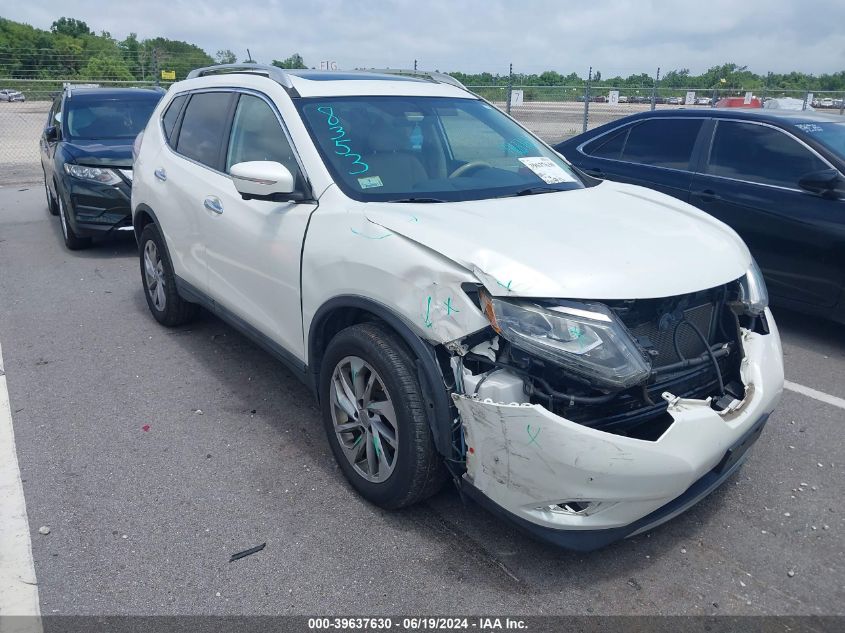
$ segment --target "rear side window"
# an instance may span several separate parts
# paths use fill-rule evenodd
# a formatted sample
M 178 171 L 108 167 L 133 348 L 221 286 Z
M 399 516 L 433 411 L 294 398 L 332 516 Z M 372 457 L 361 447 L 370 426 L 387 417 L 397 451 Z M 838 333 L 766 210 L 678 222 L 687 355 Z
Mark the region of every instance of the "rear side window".
M 179 133 L 176 150 L 186 157 L 213 168 L 218 169 L 218 159 L 228 116 L 231 93 L 225 92 L 210 92 L 208 93 L 197 93 L 192 96 L 186 107 Z
M 171 138 L 178 116 L 187 97 L 187 95 L 179 95 L 173 99 L 162 117 L 162 124 L 165 136 L 168 142 L 172 144 Z
M 698 119 L 672 118 L 647 120 L 632 127 L 622 150 L 622 161 L 683 170 L 689 169 L 693 148 L 704 120 Z
M 631 126 L 628 126 L 597 139 L 589 144 L 584 148 L 587 154 L 595 157 L 602 158 L 619 159 Z
M 796 188 L 801 177 L 811 172 L 827 169 L 827 165 L 806 147 L 780 130 L 762 125 L 730 121 L 719 121 L 712 144 L 706 173 L 757 183 Z

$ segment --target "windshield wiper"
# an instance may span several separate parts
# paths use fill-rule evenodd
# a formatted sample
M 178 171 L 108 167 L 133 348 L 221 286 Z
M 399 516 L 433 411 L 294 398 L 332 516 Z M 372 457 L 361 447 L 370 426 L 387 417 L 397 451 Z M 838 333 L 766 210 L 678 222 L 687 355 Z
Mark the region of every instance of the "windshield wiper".
M 386 202 L 393 203 L 444 203 L 448 201 L 441 199 L 437 198 L 423 197 L 409 197 L 405 198 L 390 200 Z
M 502 196 L 497 196 L 501 198 L 512 197 L 516 197 L 563 191 L 565 190 L 553 187 L 541 186 L 535 186 L 518 191 L 514 193 L 504 195 Z

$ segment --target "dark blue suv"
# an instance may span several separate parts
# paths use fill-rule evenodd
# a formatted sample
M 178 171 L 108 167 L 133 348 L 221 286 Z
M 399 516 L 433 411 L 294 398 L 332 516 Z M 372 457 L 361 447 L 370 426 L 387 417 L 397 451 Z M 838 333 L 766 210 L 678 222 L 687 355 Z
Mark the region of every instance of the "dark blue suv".
M 74 88 L 65 88 L 52 105 L 40 142 L 41 157 L 48 207 L 51 213 L 60 216 L 62 232 L 66 246 L 73 250 L 90 246 L 92 236 L 109 234 L 113 231 L 132 230 L 130 207 L 132 175 L 132 145 L 135 138 L 145 127 L 153 110 L 164 92 L 158 89 L 124 88 Z
M 602 126 L 557 145 L 555 149 L 584 172 L 595 177 L 645 186 L 684 200 L 730 225 L 746 242 L 764 274 L 773 303 L 845 322 L 845 133 L 845 118 L 831 112 L 730 109 L 664 109 L 634 115 Z

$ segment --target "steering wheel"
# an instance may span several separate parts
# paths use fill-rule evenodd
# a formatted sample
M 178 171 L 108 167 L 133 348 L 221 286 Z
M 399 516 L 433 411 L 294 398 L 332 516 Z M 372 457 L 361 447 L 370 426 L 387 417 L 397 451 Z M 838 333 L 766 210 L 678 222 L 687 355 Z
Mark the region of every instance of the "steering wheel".
M 475 161 L 471 161 L 462 165 L 453 171 L 449 176 L 449 178 L 457 178 L 467 173 L 467 172 L 482 168 L 493 168 L 490 164 L 484 161 L 476 160 Z

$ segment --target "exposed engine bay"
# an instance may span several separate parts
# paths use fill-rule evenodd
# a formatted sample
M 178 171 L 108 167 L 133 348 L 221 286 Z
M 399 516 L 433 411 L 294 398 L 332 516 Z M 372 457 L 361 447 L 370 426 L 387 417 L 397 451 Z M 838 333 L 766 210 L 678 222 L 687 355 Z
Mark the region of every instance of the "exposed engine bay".
M 741 380 L 742 329 L 767 333 L 765 315 L 750 315 L 742 302 L 742 280 L 691 294 L 665 298 L 610 301 L 520 301 L 519 325 L 510 313 L 512 303 L 497 302 L 483 287 L 467 288 L 492 325 L 452 346 L 450 361 L 455 393 L 500 403 L 528 403 L 538 405 L 563 418 L 604 432 L 644 440 L 657 440 L 673 422 L 667 398 L 705 400 L 715 412 L 728 413 L 746 397 L 746 387 Z M 533 342 L 542 339 L 544 349 Z

